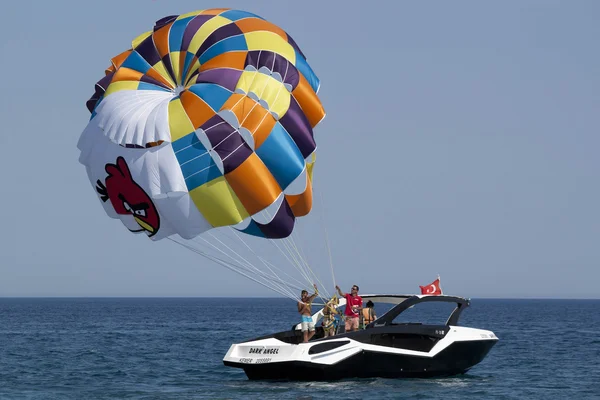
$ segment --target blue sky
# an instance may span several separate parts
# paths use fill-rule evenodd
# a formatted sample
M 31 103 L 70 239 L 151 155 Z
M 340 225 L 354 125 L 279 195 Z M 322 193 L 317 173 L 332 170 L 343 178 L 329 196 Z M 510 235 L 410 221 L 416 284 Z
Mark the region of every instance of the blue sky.
M 107 218 L 78 159 L 77 141 L 90 116 L 84 105 L 113 56 L 129 48 L 131 40 L 163 16 L 214 7 L 240 8 L 257 14 L 282 27 L 294 37 L 321 81 L 320 96 L 328 115 L 315 131 L 318 149 L 314 180 L 325 205 L 300 225 L 313 270 L 331 282 L 329 262 L 323 243 L 323 222 L 330 240 L 336 281 L 343 289 L 358 283 L 362 292 L 413 293 L 440 274 L 445 293 L 471 297 L 600 297 L 600 208 L 600 112 L 600 57 L 597 51 L 599 4 L 593 1 L 427 2 L 381 2 L 381 9 L 359 1 L 333 2 L 314 1 L 206 2 L 149 0 L 93 3 L 70 1 L 5 3 L 0 7 L 3 17 L 0 33 L 3 61 L 0 65 L 2 140 L 2 192 L 0 252 L 0 296 L 272 296 L 271 292 L 168 241 L 152 242 L 145 237 L 131 235 L 120 222 Z

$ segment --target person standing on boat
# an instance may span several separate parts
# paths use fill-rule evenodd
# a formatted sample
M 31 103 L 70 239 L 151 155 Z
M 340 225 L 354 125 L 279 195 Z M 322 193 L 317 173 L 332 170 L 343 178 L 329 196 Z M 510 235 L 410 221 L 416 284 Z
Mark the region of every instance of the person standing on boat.
M 351 293 L 347 294 L 342 292 L 339 286 L 336 285 L 336 289 L 341 297 L 345 297 L 346 301 L 346 305 L 344 313 L 345 317 L 345 328 L 346 332 L 358 330 L 359 326 L 359 312 L 361 312 L 363 303 L 362 299 L 358 294 L 359 288 L 357 285 L 353 285 L 351 289 Z
M 338 299 L 334 296 L 331 300 L 326 303 L 323 309 L 323 314 L 322 325 L 324 333 L 324 337 L 329 337 L 335 335 L 336 327 L 336 316 L 337 312 L 336 308 L 339 303 Z
M 315 291 L 314 295 L 308 296 L 308 290 L 302 290 L 301 295 L 301 301 L 297 302 L 298 311 L 301 315 L 302 320 L 301 325 L 304 339 L 303 342 L 305 343 L 309 341 L 315 333 L 315 327 L 312 318 L 311 308 L 311 304 L 314 299 L 318 294 L 318 290 L 316 284 L 313 284 Z
M 377 319 L 377 317 L 374 310 L 374 304 L 370 299 L 365 306 L 367 307 L 362 309 L 361 314 L 360 329 L 365 329 L 366 326 Z

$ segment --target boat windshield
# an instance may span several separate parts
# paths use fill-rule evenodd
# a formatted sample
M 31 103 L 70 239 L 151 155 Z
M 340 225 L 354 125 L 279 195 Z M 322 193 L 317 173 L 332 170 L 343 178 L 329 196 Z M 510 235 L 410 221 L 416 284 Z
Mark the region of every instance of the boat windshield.
M 394 324 L 414 324 L 418 323 L 426 325 L 444 325 L 454 310 L 458 306 L 454 303 L 444 302 L 426 302 L 422 303 L 419 303 L 405 310 L 394 318 L 392 322 Z

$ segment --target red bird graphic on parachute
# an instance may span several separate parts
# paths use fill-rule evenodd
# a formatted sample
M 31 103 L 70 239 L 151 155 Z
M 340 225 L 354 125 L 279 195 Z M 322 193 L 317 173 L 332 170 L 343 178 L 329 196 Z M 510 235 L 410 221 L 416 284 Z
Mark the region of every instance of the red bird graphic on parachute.
M 159 215 L 155 206 L 148 195 L 133 179 L 127 164 L 123 157 L 118 156 L 115 164 L 107 163 L 104 169 L 108 175 L 105 180 L 105 185 L 98 179 L 96 189 L 100 195 L 103 202 L 109 200 L 117 214 L 122 215 L 131 215 L 136 224 L 133 229 L 124 219 L 123 221 L 130 231 L 135 232 L 141 232 L 145 231 L 149 237 L 155 235 L 159 229 L 160 221 Z

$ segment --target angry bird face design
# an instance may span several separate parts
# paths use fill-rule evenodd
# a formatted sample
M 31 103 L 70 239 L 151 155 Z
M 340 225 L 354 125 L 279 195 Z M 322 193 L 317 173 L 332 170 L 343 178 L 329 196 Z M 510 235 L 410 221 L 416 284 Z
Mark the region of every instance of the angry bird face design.
M 115 164 L 107 163 L 104 169 L 108 175 L 105 180 L 104 184 L 98 179 L 96 189 L 104 203 L 109 200 L 117 214 L 123 216 L 121 219 L 128 229 L 133 232 L 146 232 L 149 237 L 154 236 L 158 231 L 160 224 L 160 220 L 158 212 L 154 204 L 147 193 L 133 180 L 129 169 L 123 157 L 118 157 Z M 131 216 L 131 218 L 126 218 L 126 216 Z

